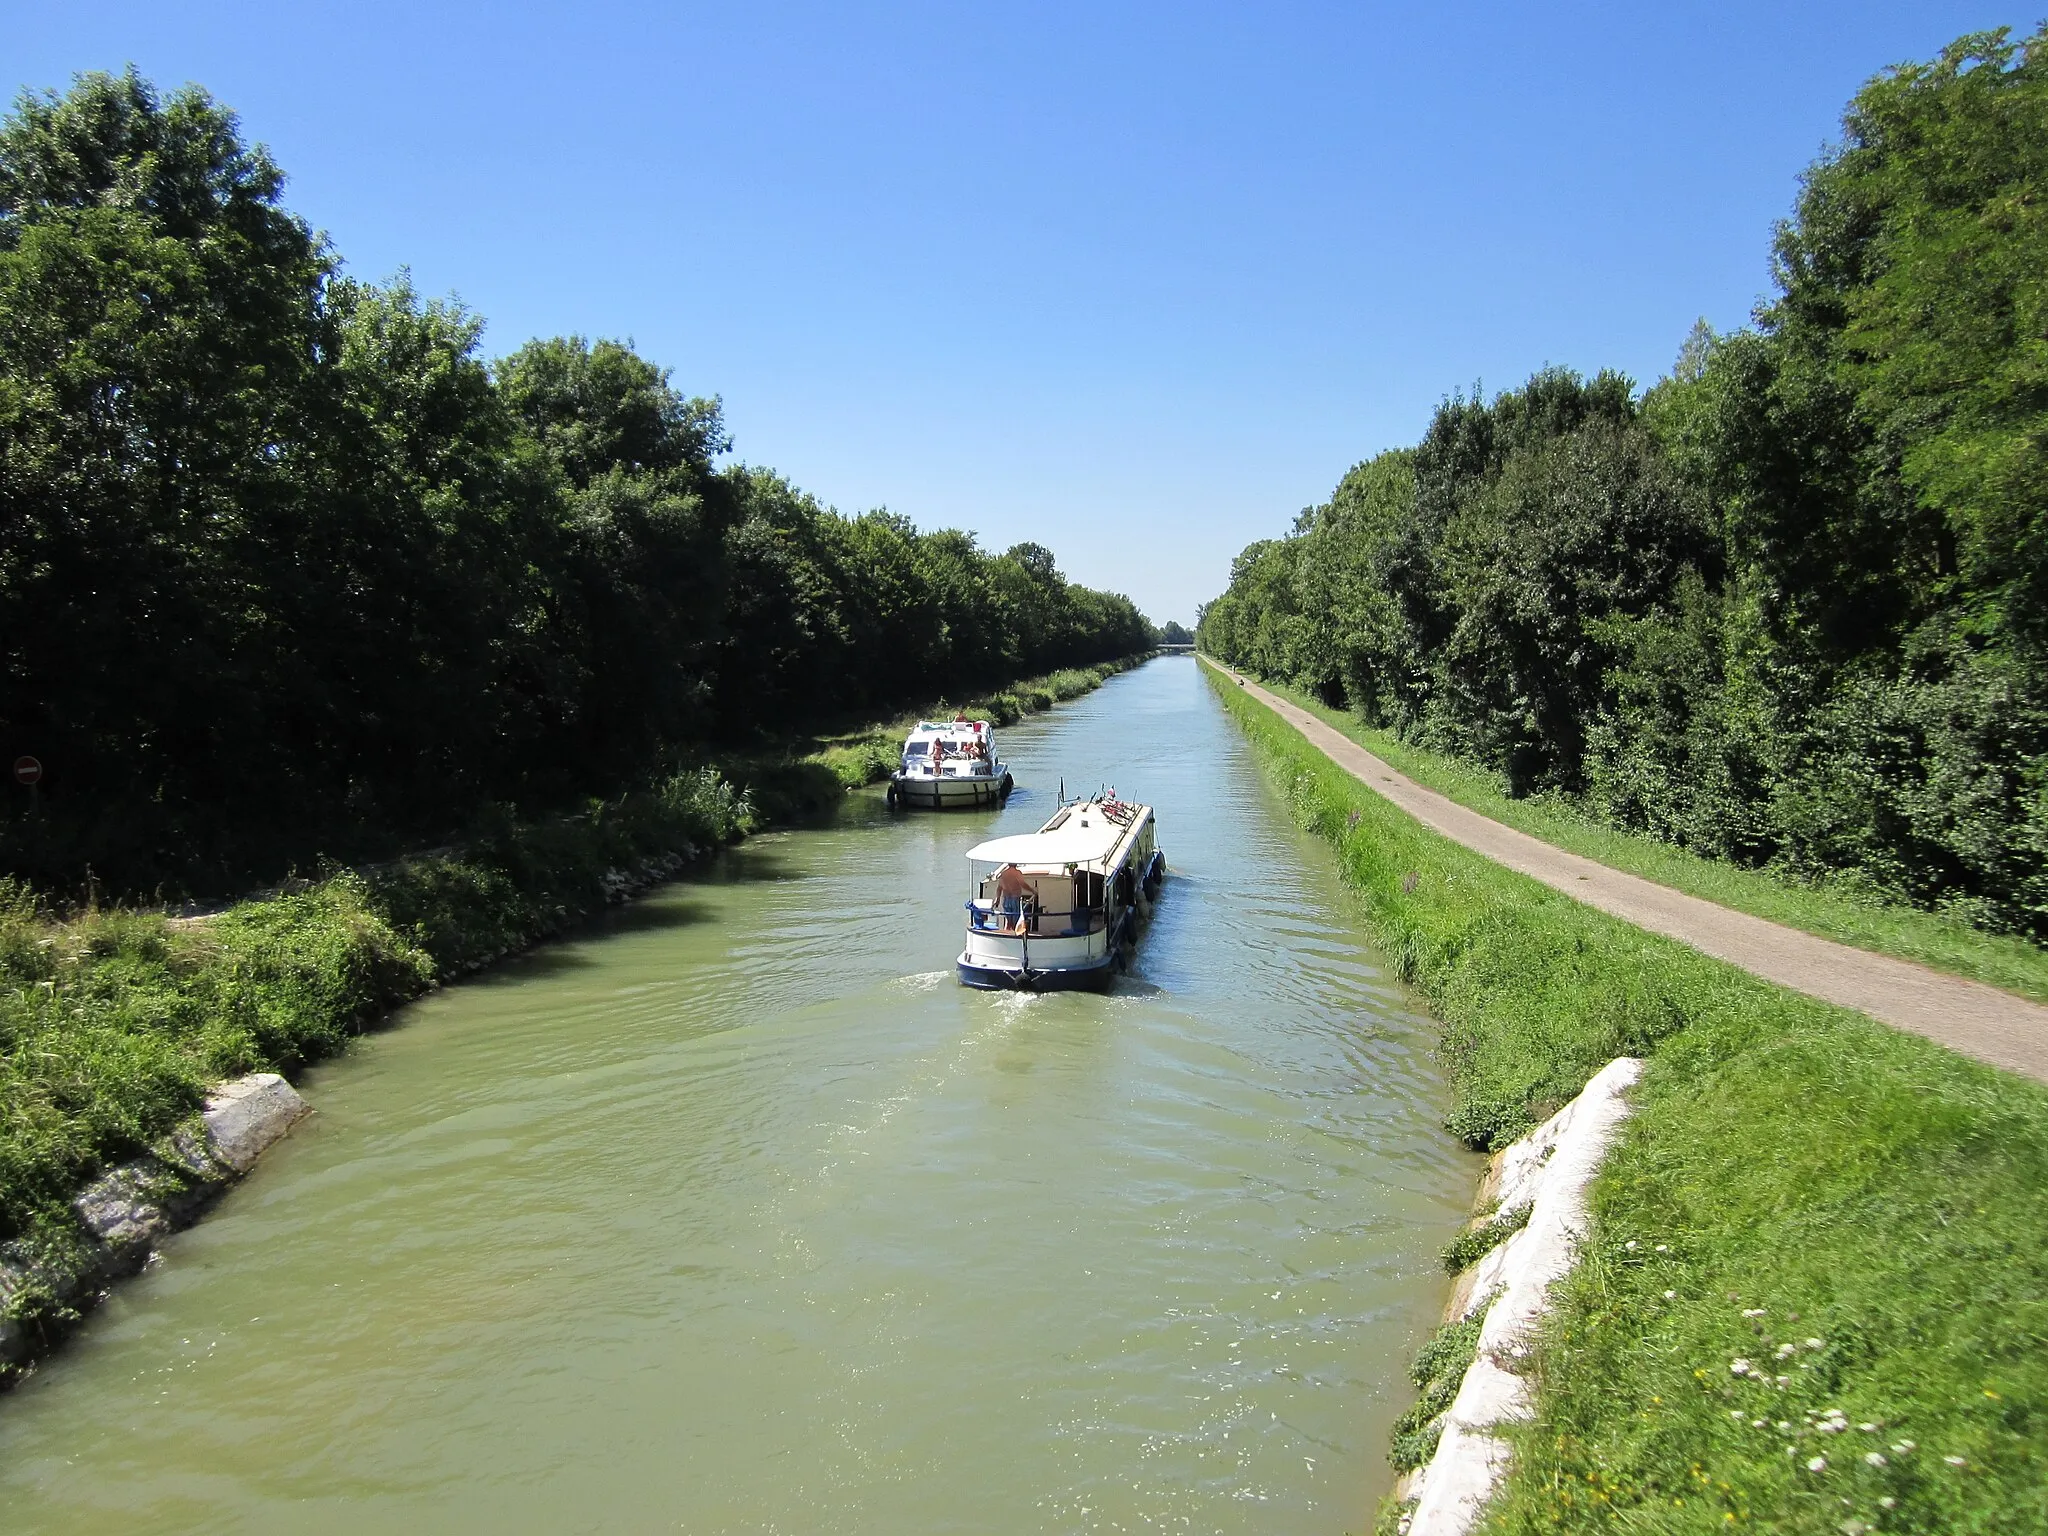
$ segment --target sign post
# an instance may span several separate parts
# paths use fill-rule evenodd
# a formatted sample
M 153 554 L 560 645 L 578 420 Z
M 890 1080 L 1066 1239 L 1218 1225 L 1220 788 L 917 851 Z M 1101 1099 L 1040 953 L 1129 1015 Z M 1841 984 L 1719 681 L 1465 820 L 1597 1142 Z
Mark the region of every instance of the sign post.
M 25 755 L 14 760 L 13 771 L 15 780 L 29 789 L 31 814 L 39 814 L 39 784 L 43 774 L 43 766 L 37 758 Z

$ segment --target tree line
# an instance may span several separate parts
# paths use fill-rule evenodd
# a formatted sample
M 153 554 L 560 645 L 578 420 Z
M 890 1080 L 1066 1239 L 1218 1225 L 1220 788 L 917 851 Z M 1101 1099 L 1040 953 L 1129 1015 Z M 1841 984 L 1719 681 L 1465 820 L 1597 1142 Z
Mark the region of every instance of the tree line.
M 0 126 L 0 761 L 31 754 L 45 765 L 38 816 L 18 789 L 0 820 L 0 866 L 68 886 L 86 874 L 123 889 L 217 887 L 297 860 L 443 836 L 483 805 L 554 806 L 620 786 L 709 747 L 1131 653 L 1151 643 L 1150 625 L 1127 598 L 1069 584 L 1042 546 L 991 553 L 962 531 L 923 532 L 888 512 L 841 517 L 768 470 L 720 461 L 731 447 L 717 400 L 687 396 L 627 344 L 572 337 L 535 341 L 494 362 L 480 353 L 481 320 L 457 303 L 346 276 L 330 246 L 282 203 L 283 173 L 228 112 L 196 87 L 163 97 L 133 72 L 80 77 L 67 93 L 26 94 Z
M 1437 409 L 1420 443 L 1360 463 L 1283 538 L 1248 546 L 1197 627 L 1206 650 L 1264 676 L 1287 679 L 1410 739 L 1488 766 L 1516 793 L 1568 795 L 1608 821 L 1717 857 L 1857 884 L 1999 929 L 2048 937 L 2048 250 L 2048 30 L 2015 42 L 2003 31 L 1962 37 L 1932 62 L 1894 69 L 1868 83 L 1845 111 L 1842 140 L 1811 167 L 1773 247 L 1774 298 L 1731 335 L 1696 327 L 1671 374 L 1643 392 L 1621 375 L 1549 368 L 1490 400 L 1452 396 Z

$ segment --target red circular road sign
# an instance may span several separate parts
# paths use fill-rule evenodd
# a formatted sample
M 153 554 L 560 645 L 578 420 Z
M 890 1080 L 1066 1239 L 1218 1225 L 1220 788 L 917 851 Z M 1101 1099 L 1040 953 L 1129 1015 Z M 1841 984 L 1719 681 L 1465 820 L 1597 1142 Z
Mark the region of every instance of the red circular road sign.
M 16 759 L 13 768 L 14 777 L 18 783 L 25 785 L 35 785 L 43 775 L 43 766 L 38 759 L 32 756 L 23 756 Z

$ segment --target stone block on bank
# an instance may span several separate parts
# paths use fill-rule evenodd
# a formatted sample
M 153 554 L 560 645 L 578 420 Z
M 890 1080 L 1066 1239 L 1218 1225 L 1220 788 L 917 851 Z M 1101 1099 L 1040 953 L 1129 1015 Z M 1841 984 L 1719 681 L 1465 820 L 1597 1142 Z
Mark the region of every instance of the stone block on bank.
M 116 1169 L 91 1183 L 72 1203 L 81 1220 L 94 1237 L 116 1253 L 138 1248 L 145 1249 L 170 1226 L 156 1196 L 147 1168 L 141 1164 L 131 1164 Z
M 71 1203 L 84 1231 L 70 1242 L 40 1247 L 17 1240 L 0 1249 L 0 1372 L 23 1365 L 62 1336 L 106 1284 L 140 1268 L 163 1237 L 189 1223 L 226 1183 L 245 1172 L 310 1109 L 301 1096 L 277 1073 L 257 1073 L 221 1085 L 208 1095 L 198 1123 L 180 1127 L 148 1156 L 112 1169 L 92 1181 Z
M 215 1156 L 237 1173 L 246 1173 L 263 1151 L 286 1134 L 290 1127 L 308 1112 L 309 1106 L 284 1078 L 274 1073 L 257 1073 L 226 1083 L 208 1096 L 202 1118 Z

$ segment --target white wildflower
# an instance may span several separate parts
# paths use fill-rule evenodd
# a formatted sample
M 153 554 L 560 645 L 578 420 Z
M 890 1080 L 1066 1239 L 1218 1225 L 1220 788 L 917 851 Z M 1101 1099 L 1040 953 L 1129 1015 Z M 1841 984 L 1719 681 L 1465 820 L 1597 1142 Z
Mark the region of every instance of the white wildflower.
M 1966 1465 L 1966 1459 L 1960 1456 L 1952 1455 L 1944 1456 L 1943 1460 L 1949 1465 L 1955 1467 L 1962 1467 Z
M 1751 1420 L 1751 1427 L 1756 1428 L 1766 1427 L 1767 1421 L 1761 1418 Z
M 1729 1368 L 1732 1374 L 1739 1377 L 1747 1375 L 1752 1371 L 1752 1363 L 1746 1358 L 1739 1357 L 1731 1361 Z
M 1893 1443 L 1890 1448 L 1894 1454 L 1907 1454 L 1917 1449 L 1917 1443 L 1909 1439 Z
M 1880 1427 L 1876 1422 L 1863 1422 L 1858 1425 L 1859 1430 L 1866 1433 L 1875 1433 Z
M 1864 1459 L 1867 1464 L 1873 1467 L 1882 1467 L 1887 1464 L 1886 1459 L 1882 1453 L 1876 1451 L 1872 1451 L 1865 1454 Z
M 1788 1358 L 1796 1352 L 1796 1345 L 1787 1342 L 1780 1345 L 1775 1352 L 1776 1358 L 1781 1359 Z
M 1815 1472 L 1825 1471 L 1827 1465 L 1826 1458 L 1819 1456 L 1814 1456 L 1806 1462 L 1807 1470 Z
M 1793 1427 L 1789 1421 L 1779 1421 L 1775 1427 L 1782 1433 L 1789 1433 Z
M 1655 1251 L 1659 1253 L 1669 1253 L 1669 1246 L 1666 1244 L 1657 1244 Z
M 1677 1295 L 1676 1290 L 1666 1290 L 1663 1294 L 1665 1300 L 1675 1300 Z
M 1625 1250 L 1631 1252 L 1635 1252 L 1639 1244 L 1634 1240 L 1630 1240 L 1625 1243 Z
M 1810 1337 L 1805 1340 L 1806 1347 L 1810 1350 L 1818 1350 L 1824 1348 L 1824 1341 L 1815 1337 Z
M 1745 1318 L 1753 1319 L 1762 1317 L 1767 1315 L 1766 1309 L 1760 1308 L 1752 1308 L 1744 1310 L 1742 1314 Z
M 1744 1411 L 1739 1409 L 1728 1410 L 1732 1419 L 1739 1421 L 1745 1417 Z
M 1879 1499 L 1878 1503 L 1881 1508 L 1890 1510 L 1896 1507 L 1897 1501 L 1894 1497 L 1886 1496 Z

